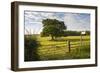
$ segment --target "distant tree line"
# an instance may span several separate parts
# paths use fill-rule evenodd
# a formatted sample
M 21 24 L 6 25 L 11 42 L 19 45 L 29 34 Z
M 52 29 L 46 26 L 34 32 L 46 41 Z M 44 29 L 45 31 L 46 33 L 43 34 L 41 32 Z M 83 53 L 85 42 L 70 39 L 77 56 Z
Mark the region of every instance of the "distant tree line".
M 81 31 L 63 31 L 65 32 L 61 35 L 66 36 L 80 36 L 81 35 Z M 90 31 L 84 31 L 87 33 L 84 35 L 90 35 Z
M 60 33 L 61 36 L 66 36 L 64 37 L 69 36 L 80 36 L 81 35 L 81 31 L 62 31 L 64 32 Z M 41 33 L 41 37 L 45 37 L 50 35 L 44 34 L 42 31 Z M 87 33 L 84 35 L 90 35 L 90 31 L 84 31 Z

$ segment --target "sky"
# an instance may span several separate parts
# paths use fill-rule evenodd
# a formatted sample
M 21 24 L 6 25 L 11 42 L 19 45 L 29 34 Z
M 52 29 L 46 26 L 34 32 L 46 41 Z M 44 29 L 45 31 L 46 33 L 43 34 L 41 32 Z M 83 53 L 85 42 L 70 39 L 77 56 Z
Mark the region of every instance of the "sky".
M 32 10 L 28 11 L 30 10 L 25 10 L 24 13 L 24 20 L 25 30 L 25 34 L 40 34 L 40 32 L 42 32 L 43 27 L 42 20 L 45 19 L 49 18 L 50 19 L 56 19 L 60 21 L 62 21 L 66 24 L 64 25 L 67 26 L 67 30 L 76 31 L 87 31 L 88 30 L 89 32 L 90 28 L 90 14 L 86 13 L 73 13 L 69 12 L 71 13 L 67 12 L 47 12 L 43 11 L 45 12 L 41 11 L 30 11 Z

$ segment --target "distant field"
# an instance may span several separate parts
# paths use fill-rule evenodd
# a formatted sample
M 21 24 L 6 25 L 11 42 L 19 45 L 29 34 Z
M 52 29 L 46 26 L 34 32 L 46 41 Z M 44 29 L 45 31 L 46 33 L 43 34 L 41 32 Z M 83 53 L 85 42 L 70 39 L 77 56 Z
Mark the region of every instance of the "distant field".
M 50 41 L 51 37 L 42 37 L 38 36 L 37 39 L 40 44 L 42 44 L 38 47 L 37 51 L 38 49 L 37 53 L 39 57 L 40 60 L 54 60 L 69 59 L 81 59 L 90 58 L 90 37 L 88 36 L 83 36 L 82 44 L 81 46 L 80 39 L 82 37 L 78 36 L 70 36 L 58 38 L 57 39 L 56 41 L 51 41 L 51 39 Z M 69 41 L 70 41 L 70 46 L 71 50 L 69 53 L 68 42 Z

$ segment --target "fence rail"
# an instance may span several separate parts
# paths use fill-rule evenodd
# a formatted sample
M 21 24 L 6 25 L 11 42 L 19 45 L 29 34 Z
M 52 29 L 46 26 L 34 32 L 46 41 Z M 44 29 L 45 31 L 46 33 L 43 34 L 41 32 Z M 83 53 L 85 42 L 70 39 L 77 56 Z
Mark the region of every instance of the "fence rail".
M 48 50 L 48 53 L 49 51 L 52 51 L 52 52 L 56 51 L 57 52 L 61 50 L 61 51 L 71 52 L 72 49 L 77 49 L 80 48 L 82 45 L 88 45 L 85 42 L 89 42 L 89 41 L 86 41 L 87 40 L 83 41 L 83 43 L 81 44 L 80 41 L 77 41 L 77 42 L 75 41 L 75 42 L 71 41 L 70 40 L 66 41 L 66 43 L 59 43 L 55 45 L 54 43 L 53 45 L 43 45 L 43 46 L 41 46 L 41 47 L 43 50 L 42 51 L 47 51 Z M 62 46 L 61 44 L 63 44 Z M 84 43 L 85 43 L 85 44 Z M 43 49 L 44 48 L 44 49 Z

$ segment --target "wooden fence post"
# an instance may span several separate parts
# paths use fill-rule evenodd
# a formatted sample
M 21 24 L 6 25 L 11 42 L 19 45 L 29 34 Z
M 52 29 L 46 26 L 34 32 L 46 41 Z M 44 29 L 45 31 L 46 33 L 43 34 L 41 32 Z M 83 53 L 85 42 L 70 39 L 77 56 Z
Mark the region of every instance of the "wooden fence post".
M 80 46 L 82 46 L 82 40 L 83 42 L 82 38 L 82 34 L 79 36 L 81 36 L 80 41 Z
M 71 51 L 70 42 L 68 39 L 68 51 L 70 52 Z

